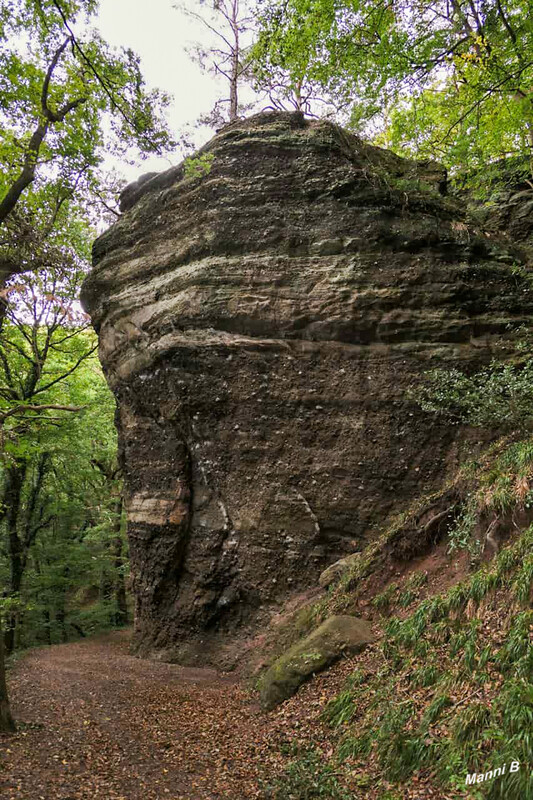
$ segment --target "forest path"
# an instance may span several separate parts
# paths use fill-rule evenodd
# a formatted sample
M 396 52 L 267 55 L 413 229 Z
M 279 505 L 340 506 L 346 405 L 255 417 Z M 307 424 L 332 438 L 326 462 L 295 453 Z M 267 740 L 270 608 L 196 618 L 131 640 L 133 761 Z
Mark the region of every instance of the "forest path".
M 0 737 L 0 799 L 5 800 L 161 800 L 247 800 L 258 797 L 258 771 L 268 748 L 268 717 L 262 714 L 248 691 L 230 678 L 218 676 L 214 670 L 188 669 L 168 664 L 138 659 L 128 655 L 129 631 L 122 631 L 78 642 L 30 651 L 10 673 L 12 711 L 20 726 L 15 737 Z

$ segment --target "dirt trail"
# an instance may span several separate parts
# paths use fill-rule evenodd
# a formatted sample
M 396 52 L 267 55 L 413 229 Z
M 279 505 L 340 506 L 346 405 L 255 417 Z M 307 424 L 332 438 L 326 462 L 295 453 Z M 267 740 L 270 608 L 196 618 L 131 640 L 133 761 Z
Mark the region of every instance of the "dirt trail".
M 250 693 L 231 678 L 218 676 L 213 670 L 187 669 L 167 664 L 137 659 L 128 654 L 128 632 L 119 632 L 89 640 L 31 651 L 10 673 L 12 708 L 21 728 L 14 738 L 0 737 L 0 797 L 5 800 L 91 800 L 96 797 L 105 800 L 248 800 L 259 796 L 259 769 L 269 748 L 268 717 L 263 716 Z

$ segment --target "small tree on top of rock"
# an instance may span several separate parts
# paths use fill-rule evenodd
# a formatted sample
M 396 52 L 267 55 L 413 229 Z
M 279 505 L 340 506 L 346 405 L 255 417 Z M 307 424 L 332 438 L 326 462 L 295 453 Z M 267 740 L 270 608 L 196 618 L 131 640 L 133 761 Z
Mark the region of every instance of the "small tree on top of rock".
M 176 9 L 183 12 L 193 19 L 198 21 L 211 33 L 214 42 L 212 46 L 195 45 L 191 52 L 193 59 L 205 70 L 216 76 L 221 76 L 228 84 L 228 95 L 218 100 L 211 112 L 200 119 L 201 124 L 219 125 L 237 118 L 246 107 L 242 102 L 240 96 L 240 86 L 251 78 L 249 51 L 254 24 L 254 17 L 251 0 L 200 0 L 201 12 L 192 10 L 186 5 L 174 5 Z

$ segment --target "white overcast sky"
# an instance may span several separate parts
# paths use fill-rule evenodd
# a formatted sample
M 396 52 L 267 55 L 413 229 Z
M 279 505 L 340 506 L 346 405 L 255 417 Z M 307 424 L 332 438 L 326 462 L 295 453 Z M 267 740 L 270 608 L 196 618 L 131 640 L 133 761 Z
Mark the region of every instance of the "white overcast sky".
M 167 116 L 175 136 L 188 123 L 194 122 L 200 114 L 208 112 L 223 92 L 223 87 L 210 75 L 203 73 L 198 65 L 191 60 L 186 51 L 187 46 L 199 40 L 206 44 L 206 31 L 200 23 L 195 23 L 183 13 L 173 8 L 173 0 L 101 0 L 97 25 L 106 40 L 116 46 L 130 47 L 141 56 L 143 73 L 150 88 L 158 87 L 172 94 L 174 98 Z M 164 170 L 181 160 L 182 155 L 178 152 L 165 159 L 149 158 L 139 166 L 124 164 L 115 164 L 128 180 L 133 180 L 143 172 Z M 200 145 L 213 134 L 205 128 L 198 132 L 196 144 Z M 189 0 L 193 7 L 199 8 L 199 3 L 194 0 Z

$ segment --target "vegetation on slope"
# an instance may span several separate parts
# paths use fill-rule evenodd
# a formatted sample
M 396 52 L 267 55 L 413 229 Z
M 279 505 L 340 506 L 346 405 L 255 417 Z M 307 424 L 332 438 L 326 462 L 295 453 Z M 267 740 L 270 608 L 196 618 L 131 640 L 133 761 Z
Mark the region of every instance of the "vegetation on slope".
M 512 799 L 533 798 L 533 609 L 533 444 L 530 438 L 510 442 L 508 437 L 462 470 L 462 499 L 459 512 L 449 522 L 440 573 L 416 572 L 416 566 L 375 594 L 369 604 L 380 616 L 382 631 L 380 643 L 357 660 L 357 667 L 334 698 L 330 698 L 323 715 L 331 727 L 328 745 L 330 756 L 324 760 L 324 751 L 306 750 L 288 765 L 283 777 L 271 784 L 265 795 L 280 800 L 353 796 L 393 800 L 415 797 Z M 353 576 L 330 590 L 329 602 L 351 604 L 359 597 Z M 453 562 L 460 558 L 466 561 L 466 576 L 439 592 Z M 496 533 L 497 556 L 486 541 L 487 534 Z M 477 778 L 506 765 L 505 775 Z

